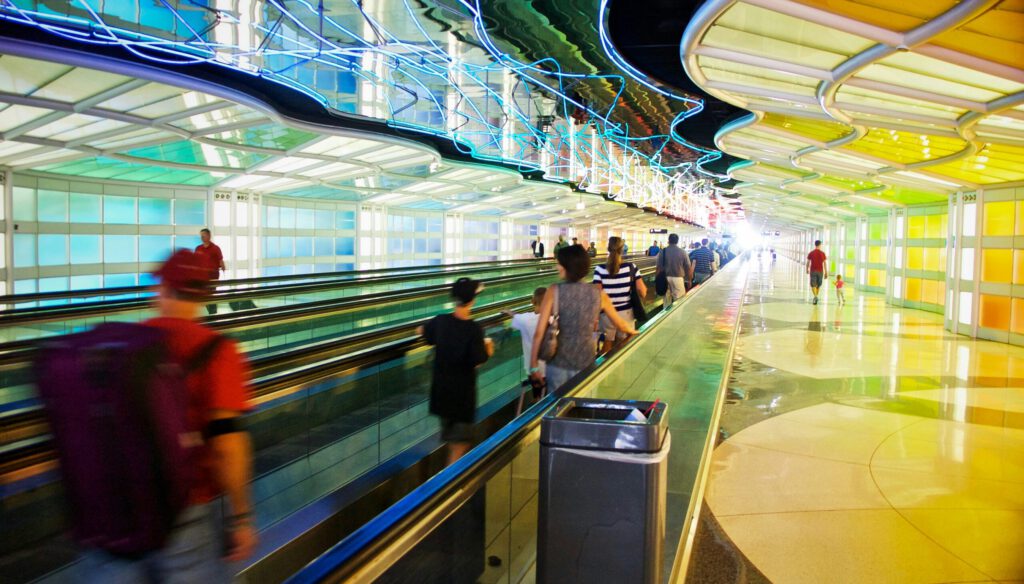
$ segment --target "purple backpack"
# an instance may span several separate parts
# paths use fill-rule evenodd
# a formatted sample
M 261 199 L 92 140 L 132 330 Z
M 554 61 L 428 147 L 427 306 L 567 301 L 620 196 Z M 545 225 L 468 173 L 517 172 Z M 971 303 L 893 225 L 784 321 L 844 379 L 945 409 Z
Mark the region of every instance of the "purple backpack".
M 36 383 L 52 432 L 68 504 L 73 538 L 83 546 L 100 548 L 117 555 L 132 556 L 162 548 L 181 511 L 185 508 L 195 477 L 197 447 L 203 442 L 201 436 L 191 436 L 187 424 L 187 375 L 205 365 L 223 338 L 219 336 L 204 346 L 183 366 L 169 357 L 164 330 L 139 324 L 105 323 L 90 331 L 49 340 L 41 347 L 34 368 Z

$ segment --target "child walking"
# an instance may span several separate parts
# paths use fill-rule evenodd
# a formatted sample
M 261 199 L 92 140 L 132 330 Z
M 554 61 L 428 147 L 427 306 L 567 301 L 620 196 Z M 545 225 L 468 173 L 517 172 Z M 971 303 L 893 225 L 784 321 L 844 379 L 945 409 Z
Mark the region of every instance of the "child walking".
M 524 382 L 524 386 L 528 385 L 532 386 L 532 393 L 534 400 L 538 399 L 543 395 L 544 385 L 543 381 L 530 377 L 529 365 L 535 333 L 539 318 L 540 305 L 546 293 L 546 287 L 540 287 L 534 290 L 532 298 L 532 312 L 515 314 L 510 311 L 505 311 L 505 314 L 511 317 L 511 328 L 520 332 L 524 358 L 523 365 L 528 381 Z M 520 397 L 517 409 L 517 415 L 522 411 L 524 392 Z M 542 378 L 544 373 L 544 361 L 539 361 L 538 365 Z
M 845 284 L 842 278 L 842 274 L 837 274 L 836 279 L 834 284 L 836 289 L 838 299 L 840 304 L 845 304 L 845 300 L 844 293 L 843 289 Z

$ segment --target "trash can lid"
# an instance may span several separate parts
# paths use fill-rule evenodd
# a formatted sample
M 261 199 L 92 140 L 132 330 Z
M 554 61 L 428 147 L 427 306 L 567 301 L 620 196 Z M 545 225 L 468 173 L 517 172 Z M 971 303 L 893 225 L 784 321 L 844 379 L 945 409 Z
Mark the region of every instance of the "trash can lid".
M 615 400 L 580 398 L 564 398 L 559 400 L 553 409 L 541 421 L 541 443 L 550 446 L 599 450 L 644 453 L 658 452 L 668 431 L 667 418 L 667 405 L 659 401 L 652 402 L 628 400 Z

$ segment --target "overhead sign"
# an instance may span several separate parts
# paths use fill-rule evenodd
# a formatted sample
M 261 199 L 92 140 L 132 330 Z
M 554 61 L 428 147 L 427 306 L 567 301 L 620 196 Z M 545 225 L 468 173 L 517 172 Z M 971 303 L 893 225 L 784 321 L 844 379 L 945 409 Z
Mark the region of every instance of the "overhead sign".
M 650 234 L 668 234 L 668 230 L 667 228 L 663 228 L 661 229 L 651 229 L 649 230 Z

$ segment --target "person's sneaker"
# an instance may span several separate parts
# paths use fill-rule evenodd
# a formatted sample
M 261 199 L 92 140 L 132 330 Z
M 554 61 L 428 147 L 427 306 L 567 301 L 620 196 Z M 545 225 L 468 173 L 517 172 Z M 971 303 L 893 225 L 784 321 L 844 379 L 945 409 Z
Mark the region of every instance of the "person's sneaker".
M 815 296 L 812 301 L 812 304 L 817 305 L 818 303 L 818 297 Z

